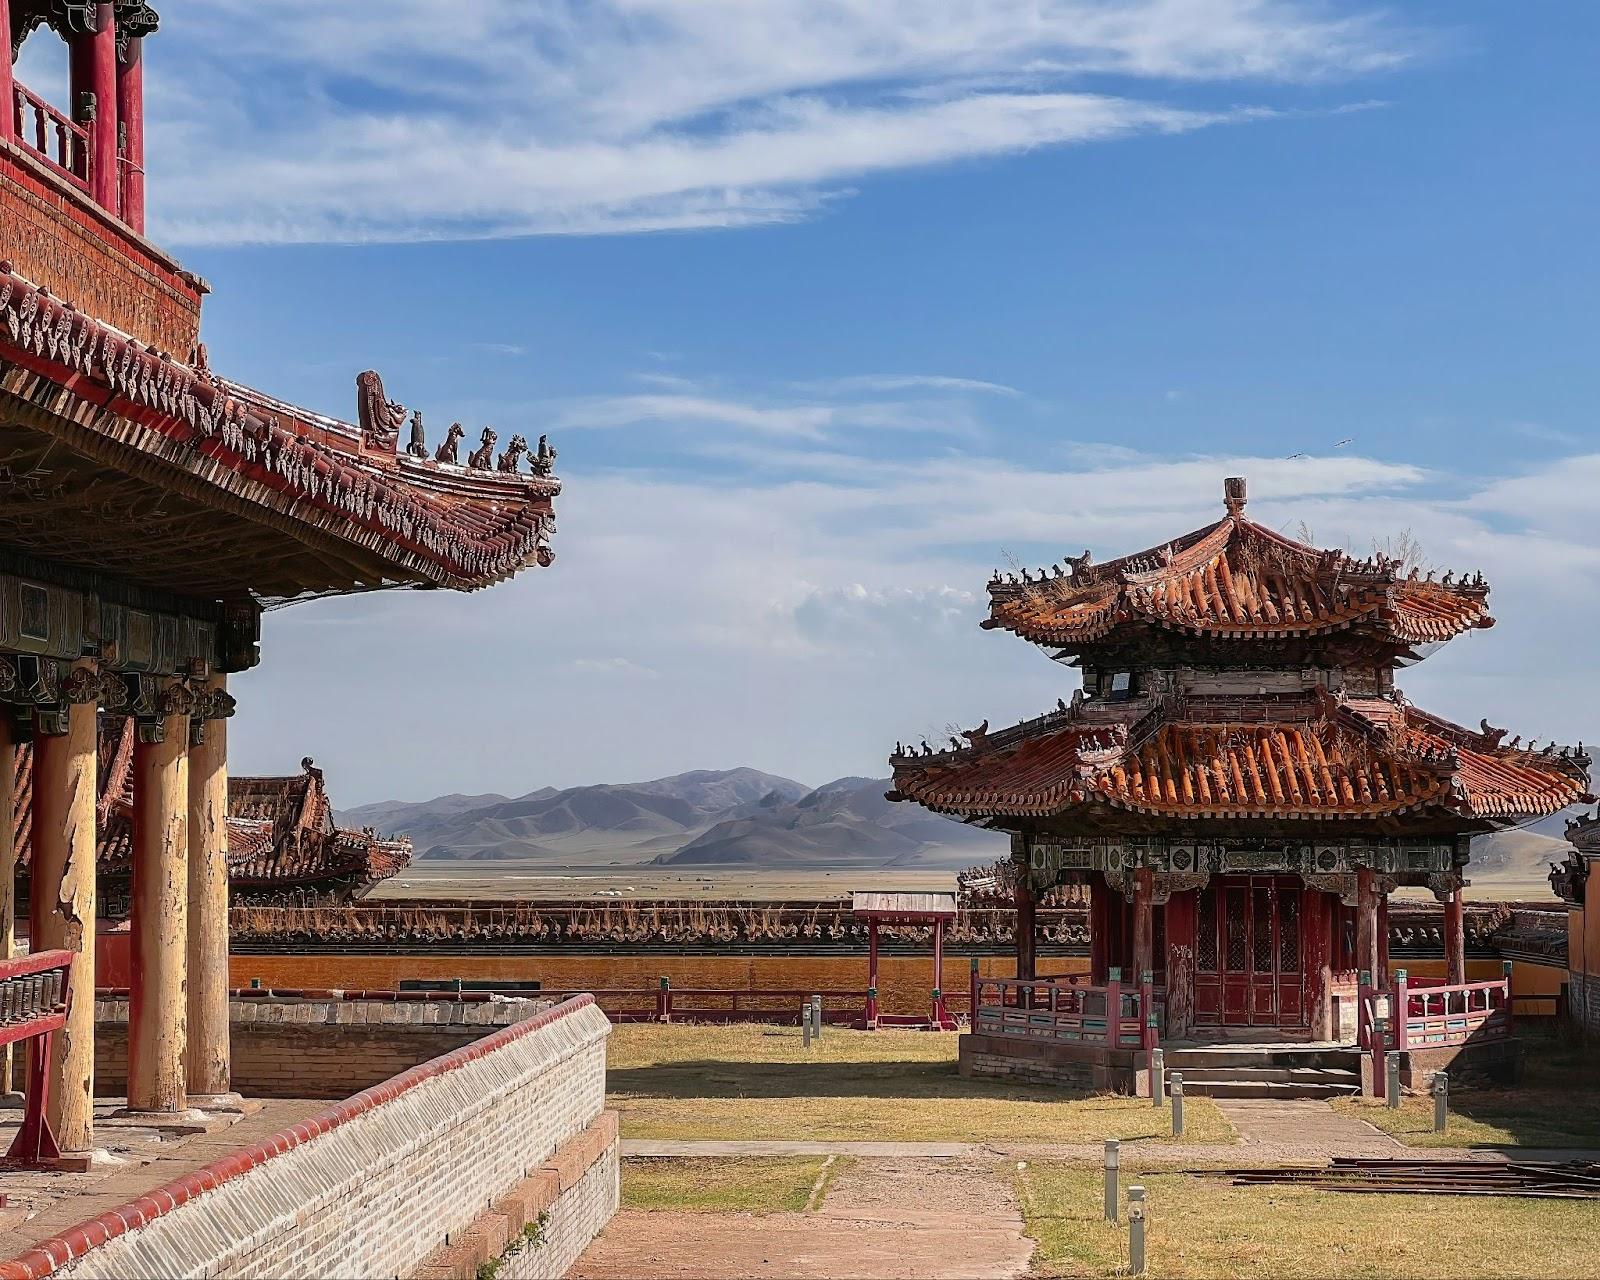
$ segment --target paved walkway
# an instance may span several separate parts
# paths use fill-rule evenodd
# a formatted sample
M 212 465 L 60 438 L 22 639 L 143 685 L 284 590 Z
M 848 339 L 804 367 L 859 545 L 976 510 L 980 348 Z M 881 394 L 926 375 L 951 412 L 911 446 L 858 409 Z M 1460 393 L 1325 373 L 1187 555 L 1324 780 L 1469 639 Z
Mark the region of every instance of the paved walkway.
M 810 1213 L 726 1214 L 623 1210 L 568 1273 L 573 1280 L 623 1280 L 629 1278 L 740 1280 L 745 1277 L 792 1277 L 798 1280 L 1006 1280 L 1026 1274 L 1032 1252 L 1012 1186 L 990 1161 L 916 1158 L 859 1159 L 836 1178 L 820 1206 Z M 831 1146 L 899 1145 L 838 1143 Z
M 1251 1160 L 1294 1163 L 1336 1157 L 1394 1157 L 1411 1150 L 1364 1120 L 1335 1110 L 1324 1101 L 1308 1099 L 1217 1099 L 1214 1104 L 1239 1134 L 1239 1148 L 1232 1149 Z
M 850 1141 L 670 1140 L 622 1139 L 621 1154 L 625 1157 L 785 1156 L 808 1156 L 827 1155 L 878 1158 L 902 1157 L 944 1159 L 971 1156 L 984 1149 L 978 1144 L 961 1143 Z

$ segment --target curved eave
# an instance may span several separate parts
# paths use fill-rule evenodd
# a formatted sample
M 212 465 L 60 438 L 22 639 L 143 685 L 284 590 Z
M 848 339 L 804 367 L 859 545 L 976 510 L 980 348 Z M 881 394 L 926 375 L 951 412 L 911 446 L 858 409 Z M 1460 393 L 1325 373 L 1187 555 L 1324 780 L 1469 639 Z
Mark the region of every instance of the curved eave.
M 306 594 L 334 588 L 320 555 L 340 558 L 360 581 L 473 590 L 499 582 L 531 564 L 551 563 L 552 503 L 561 486 L 553 477 L 474 470 L 363 452 L 352 428 L 233 386 L 139 344 L 113 328 L 69 307 L 0 264 L 0 389 L 16 422 L 59 438 L 72 450 L 117 472 L 140 477 L 202 506 L 254 521 L 263 547 L 276 543 L 293 576 L 296 552 L 302 552 Z M 239 582 L 238 591 L 256 590 L 255 582 Z

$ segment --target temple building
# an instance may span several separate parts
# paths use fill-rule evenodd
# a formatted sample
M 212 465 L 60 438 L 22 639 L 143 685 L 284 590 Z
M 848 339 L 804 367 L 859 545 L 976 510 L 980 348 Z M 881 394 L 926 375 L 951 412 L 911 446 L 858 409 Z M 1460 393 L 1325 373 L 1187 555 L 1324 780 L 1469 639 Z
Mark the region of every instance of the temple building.
M 1595 874 L 1595 864 L 1600 861 L 1600 811 L 1575 818 L 1566 823 L 1566 836 L 1574 848 L 1562 864 L 1551 867 L 1550 881 L 1555 894 L 1566 904 L 1568 913 L 1567 949 L 1568 1015 L 1586 1037 L 1600 1036 L 1600 875 Z
M 488 427 L 468 451 L 458 423 L 430 450 L 421 419 L 390 398 L 376 372 L 355 375 L 353 422 L 314 413 L 229 380 L 210 368 L 199 330 L 205 284 L 144 237 L 143 42 L 156 32 L 158 17 L 146 3 L 0 0 L 0 235 L 0 814 L 18 810 L 17 778 L 26 786 L 26 903 L 13 903 L 18 829 L 0 821 L 0 964 L 22 932 L 42 960 L 16 981 L 57 1001 L 31 1045 L 48 1040 L 48 1143 L 34 1130 L 35 1150 L 85 1151 L 92 1143 L 95 928 L 102 884 L 128 897 L 131 961 L 128 1107 L 161 1115 L 229 1094 L 227 885 L 351 887 L 396 854 L 331 828 L 319 779 L 230 786 L 227 770 L 228 677 L 258 664 L 263 610 L 291 602 L 390 587 L 475 591 L 552 560 L 554 452 L 514 435 L 502 450 Z M 24 39 L 65 41 L 72 71 L 68 101 L 54 106 L 14 79 L 13 60 Z
M 991 732 L 986 723 L 946 750 L 900 748 L 893 758 L 893 798 L 1012 834 L 1018 979 L 1033 980 L 1035 899 L 1057 885 L 1084 886 L 1089 894 L 1090 984 L 1146 993 L 1126 1041 L 1138 1046 L 1153 1013 L 1152 1033 L 1169 1042 L 1247 1037 L 1334 1042 L 1351 1038 L 1350 1006 L 1357 990 L 1390 987 L 1388 898 L 1401 885 L 1425 888 L 1444 904 L 1445 984 L 1465 984 L 1463 897 L 1472 835 L 1559 810 L 1587 797 L 1589 758 L 1579 749 L 1532 744 L 1487 723 L 1467 729 L 1413 706 L 1396 685 L 1396 673 L 1455 636 L 1493 626 L 1483 576 L 1425 573 L 1380 554 L 1364 559 L 1295 542 L 1247 518 L 1245 481 L 1228 479 L 1222 520 L 1137 554 L 1096 565 L 1087 553 L 1049 570 L 993 579 L 986 627 L 1028 639 L 1080 674 L 1082 685 L 1041 717 Z

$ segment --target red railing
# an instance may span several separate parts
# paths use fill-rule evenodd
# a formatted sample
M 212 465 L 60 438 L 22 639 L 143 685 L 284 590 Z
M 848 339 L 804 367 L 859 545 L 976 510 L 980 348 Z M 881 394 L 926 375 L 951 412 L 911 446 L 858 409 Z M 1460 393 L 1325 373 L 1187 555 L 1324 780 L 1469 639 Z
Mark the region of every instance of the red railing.
M 1449 985 L 1437 980 L 1409 980 L 1403 969 L 1396 972 L 1391 1009 L 1395 1010 L 1396 1048 L 1404 1050 L 1459 1045 L 1509 1037 L 1514 1028 L 1509 976 L 1497 980 Z
M 48 1096 L 50 1047 L 52 1035 L 66 1025 L 70 996 L 68 978 L 75 953 L 63 950 L 37 952 L 17 958 L 0 961 L 0 1046 L 27 1040 L 27 1096 L 21 1125 L 6 1155 L 9 1160 L 34 1165 L 60 1156 L 60 1151 L 45 1115 Z
M 14 131 L 20 144 L 53 171 L 75 186 L 86 192 L 90 190 L 90 148 L 88 131 L 21 85 L 15 84 L 15 100 L 12 106 Z
M 1114 980 L 1103 986 L 1091 986 L 1086 978 L 1077 976 L 1029 981 L 978 977 L 972 982 L 976 1006 L 971 1028 L 980 1034 L 1087 1044 L 1126 1049 L 1147 1048 L 1154 1035 L 1147 1036 L 1146 1001 L 1149 997 L 1148 989 Z

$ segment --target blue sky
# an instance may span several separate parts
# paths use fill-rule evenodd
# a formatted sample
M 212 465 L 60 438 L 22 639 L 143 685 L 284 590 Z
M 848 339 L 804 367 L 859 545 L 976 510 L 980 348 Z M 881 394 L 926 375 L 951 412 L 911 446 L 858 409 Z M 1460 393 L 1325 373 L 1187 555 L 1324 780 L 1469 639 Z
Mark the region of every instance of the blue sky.
M 1597 429 L 1595 66 L 1600 12 L 1590 5 L 1322 5 L 1281 0 L 1150 0 L 1146 3 L 656 0 L 562 5 L 523 0 L 362 4 L 169 0 L 149 51 L 151 232 L 214 285 L 205 323 L 213 367 L 284 397 L 350 417 L 355 373 L 370 366 L 439 433 L 452 419 L 556 439 L 565 481 L 555 566 L 473 599 L 396 596 L 302 606 L 269 617 L 265 667 L 242 681 L 235 767 L 276 771 L 312 753 L 346 802 L 628 778 L 747 763 L 809 780 L 878 771 L 893 740 L 988 718 L 998 724 L 1050 705 L 1072 677 L 1020 643 L 977 631 L 984 580 L 997 564 L 1134 550 L 1215 518 L 1223 474 L 1250 475 L 1253 515 L 1355 549 L 1410 528 L 1433 563 L 1490 573 L 1499 628 L 1462 639 L 1405 677 L 1407 691 L 1434 710 L 1543 738 L 1600 738 L 1589 637 L 1600 635 L 1600 433 Z M 52 77 L 34 41 L 24 52 L 23 80 Z

